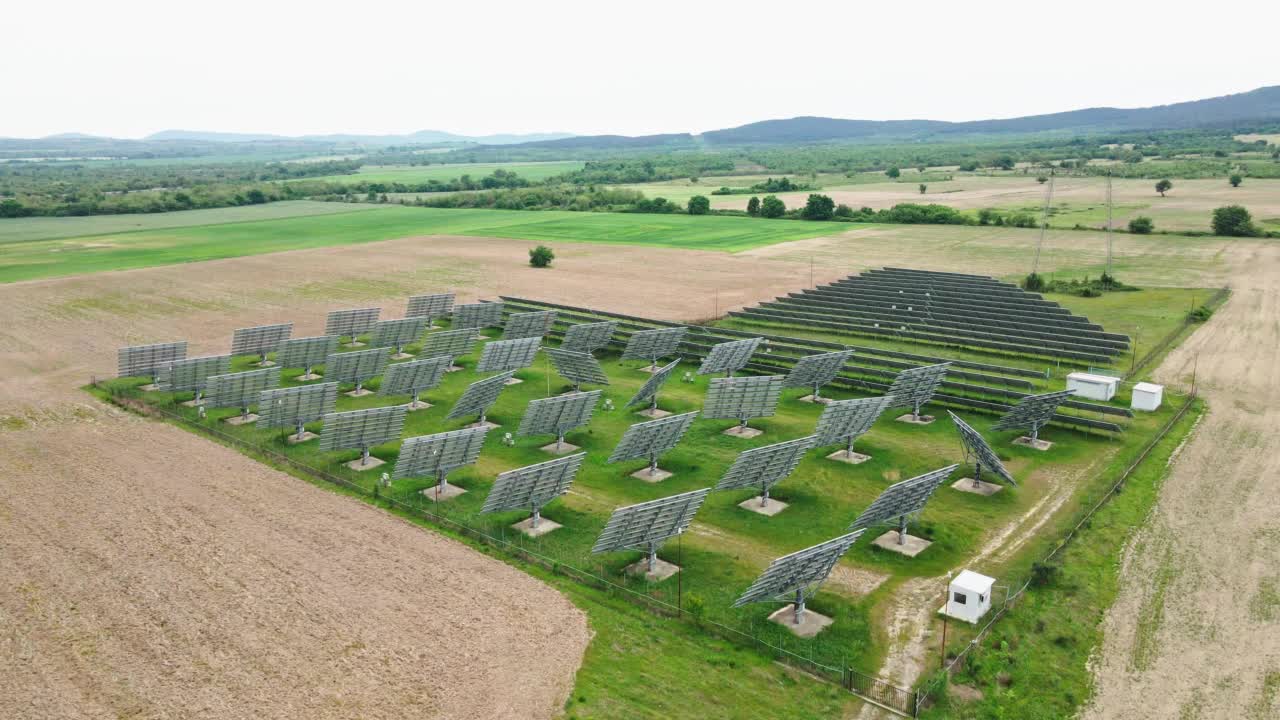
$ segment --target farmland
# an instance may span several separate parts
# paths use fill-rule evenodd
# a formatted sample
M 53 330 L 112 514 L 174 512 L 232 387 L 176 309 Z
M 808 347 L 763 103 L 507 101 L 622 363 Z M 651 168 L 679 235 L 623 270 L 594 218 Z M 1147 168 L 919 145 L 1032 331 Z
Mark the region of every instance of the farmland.
M 433 180 L 445 182 L 468 174 L 474 181 L 499 169 L 512 172 L 529 181 L 541 181 L 553 176 L 581 168 L 584 163 L 575 161 L 546 162 L 476 163 L 383 166 L 375 165 L 362 166 L 356 174 L 323 176 L 312 179 L 337 182 L 378 182 L 414 184 Z

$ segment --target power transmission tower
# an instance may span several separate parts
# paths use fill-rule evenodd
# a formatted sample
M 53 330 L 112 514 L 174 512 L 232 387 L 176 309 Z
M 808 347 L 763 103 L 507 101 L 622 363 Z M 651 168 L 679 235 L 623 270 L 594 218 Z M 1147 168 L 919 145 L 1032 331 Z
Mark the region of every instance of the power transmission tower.
M 1106 230 L 1107 252 L 1106 259 L 1104 284 L 1109 288 L 1112 280 L 1113 237 L 1112 233 L 1113 215 L 1112 175 L 1109 170 L 1106 176 L 1107 223 Z
M 1038 273 L 1038 267 L 1042 248 L 1046 236 L 1053 193 L 1055 176 L 1055 172 L 1051 170 L 1046 188 L 1046 192 L 1041 221 L 1040 234 L 1035 250 L 1033 263 L 1032 274 Z

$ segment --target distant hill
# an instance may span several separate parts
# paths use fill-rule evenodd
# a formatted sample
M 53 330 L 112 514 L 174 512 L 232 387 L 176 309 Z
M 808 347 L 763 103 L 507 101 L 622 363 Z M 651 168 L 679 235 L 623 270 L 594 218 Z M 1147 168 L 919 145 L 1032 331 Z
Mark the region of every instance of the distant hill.
M 560 139 L 521 143 L 520 147 L 532 147 L 556 149 L 621 149 L 639 147 L 660 147 L 669 148 L 692 147 L 697 144 L 695 136 L 686 133 L 682 134 L 665 134 L 641 136 L 602 135 L 594 136 L 576 136 Z
M 469 143 L 493 145 L 502 145 L 546 141 L 574 137 L 568 133 L 499 134 L 478 136 L 467 136 L 433 130 L 426 130 L 404 135 L 376 135 L 342 134 L 289 136 L 265 134 L 212 132 L 205 131 L 165 130 L 148 136 L 143 140 L 178 140 L 212 142 L 238 142 L 293 141 L 371 145 L 397 145 L 451 143 Z

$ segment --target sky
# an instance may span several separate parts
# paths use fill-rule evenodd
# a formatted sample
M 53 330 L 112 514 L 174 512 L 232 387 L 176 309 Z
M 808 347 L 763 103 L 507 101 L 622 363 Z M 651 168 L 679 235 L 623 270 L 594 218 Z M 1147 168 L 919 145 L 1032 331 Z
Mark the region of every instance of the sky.
M 1280 24 L 1280 2 L 1151 3 L 1128 0 L 1061 2 L 775 2 L 687 0 L 680 2 L 417 2 L 338 3 L 271 0 L 71 2 L 11 3 L 5 10 L 6 31 L 0 45 L 0 137 L 36 137 L 68 131 L 129 138 L 169 129 L 297 135 L 331 133 L 394 134 L 430 129 L 469 135 L 559 131 L 580 134 L 640 134 L 706 131 L 767 119 L 809 115 L 849 118 L 966 120 L 1027 115 L 1098 106 L 1138 107 L 1224 95 L 1280 83 L 1280 43 L 1266 40 Z

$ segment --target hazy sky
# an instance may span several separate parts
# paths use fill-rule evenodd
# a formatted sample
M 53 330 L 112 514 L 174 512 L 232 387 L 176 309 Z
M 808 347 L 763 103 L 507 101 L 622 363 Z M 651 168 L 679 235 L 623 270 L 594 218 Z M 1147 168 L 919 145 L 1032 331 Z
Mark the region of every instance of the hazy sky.
M 875 119 L 921 118 L 959 120 L 1017 116 L 1103 105 L 1130 107 L 1197 99 L 1280 83 L 1280 2 L 981 2 L 664 2 L 376 2 L 108 2 L 17 2 L 6 5 L 0 51 L 0 136 L 29 137 L 72 131 L 131 138 L 169 128 L 290 134 L 342 132 L 398 133 L 432 128 L 465 134 L 547 131 L 632 134 L 704 131 L 772 118 L 811 115 Z

